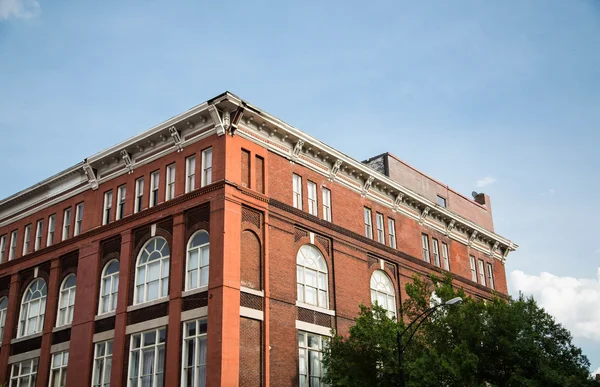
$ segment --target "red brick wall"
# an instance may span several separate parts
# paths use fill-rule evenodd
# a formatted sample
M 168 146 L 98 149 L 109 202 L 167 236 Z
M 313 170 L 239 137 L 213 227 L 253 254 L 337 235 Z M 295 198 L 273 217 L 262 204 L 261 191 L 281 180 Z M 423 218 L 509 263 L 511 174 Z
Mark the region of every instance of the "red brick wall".
M 247 230 L 243 230 L 241 237 L 241 260 L 240 264 L 241 270 L 241 285 L 250 288 L 260 290 L 261 288 L 261 249 L 260 242 L 257 235 L 253 231 Z
M 260 387 L 262 384 L 262 376 L 261 359 L 262 361 L 261 348 L 262 341 L 261 322 L 247 318 L 240 318 L 240 355 L 239 364 L 240 370 L 239 387 Z

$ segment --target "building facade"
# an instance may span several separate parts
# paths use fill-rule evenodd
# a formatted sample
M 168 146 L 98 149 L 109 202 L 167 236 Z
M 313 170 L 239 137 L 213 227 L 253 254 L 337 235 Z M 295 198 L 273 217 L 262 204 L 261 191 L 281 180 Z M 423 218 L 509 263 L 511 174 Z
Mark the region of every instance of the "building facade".
M 504 260 L 518 246 L 494 232 L 489 196 L 478 193 L 472 201 L 386 153 L 361 163 L 229 93 L 224 93 L 0 202 L 0 382 L 12 386 L 320 386 L 322 349 L 332 329 L 346 333 L 362 304 L 376 300 L 396 317 L 406 295 L 403 286 L 414 274 L 451 273 L 456 284 L 475 297 L 490 299 L 494 293 L 507 294 Z

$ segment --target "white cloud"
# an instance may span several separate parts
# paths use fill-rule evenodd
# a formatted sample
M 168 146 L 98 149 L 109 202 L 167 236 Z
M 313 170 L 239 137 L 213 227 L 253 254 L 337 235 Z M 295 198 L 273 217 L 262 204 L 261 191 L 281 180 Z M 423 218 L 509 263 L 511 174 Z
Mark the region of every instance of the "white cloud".
M 492 184 L 496 182 L 496 179 L 492 177 L 488 176 L 484 177 L 484 178 L 477 180 L 476 185 L 481 188 Z
M 596 374 L 600 374 L 600 367 L 591 373 L 592 377 L 595 377 Z
M 40 3 L 36 0 L 0 0 L 0 20 L 7 19 L 13 17 L 17 18 L 26 19 L 34 17 L 38 15 L 40 11 Z
M 520 291 L 527 295 L 533 295 L 539 305 L 552 315 L 570 331 L 574 337 L 588 339 L 600 343 L 600 308 L 596 307 L 600 304 L 600 267 L 597 271 L 597 278 L 592 279 L 567 277 L 560 277 L 549 273 L 543 272 L 538 276 L 526 274 L 520 270 L 511 271 L 509 285 L 515 292 Z

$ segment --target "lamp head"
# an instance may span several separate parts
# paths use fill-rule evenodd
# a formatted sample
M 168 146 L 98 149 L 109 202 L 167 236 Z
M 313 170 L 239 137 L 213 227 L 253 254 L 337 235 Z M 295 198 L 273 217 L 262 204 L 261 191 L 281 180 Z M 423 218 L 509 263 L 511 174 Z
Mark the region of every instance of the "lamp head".
M 463 299 L 460 297 L 456 297 L 454 298 L 449 300 L 445 302 L 445 305 L 451 305 L 458 304 L 462 303 Z

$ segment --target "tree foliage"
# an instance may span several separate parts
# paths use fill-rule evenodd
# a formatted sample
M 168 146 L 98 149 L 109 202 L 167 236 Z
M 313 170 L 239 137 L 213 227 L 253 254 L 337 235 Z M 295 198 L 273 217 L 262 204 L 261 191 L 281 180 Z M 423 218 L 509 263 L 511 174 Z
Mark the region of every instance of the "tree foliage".
M 462 290 L 453 288 L 451 277 L 425 279 L 417 276 L 405 288 L 409 298 L 403 303 L 402 314 L 410 322 L 429 309 L 432 290 L 443 302 L 458 296 L 463 298 L 463 304 L 437 308 L 422 324 L 405 350 L 402 362 L 407 386 L 496 386 L 500 387 L 527 386 L 569 387 L 574 386 L 599 386 L 589 376 L 589 362 L 580 349 L 573 345 L 570 332 L 559 324 L 530 298 L 503 299 L 499 298 L 486 302 L 467 297 Z M 361 305 L 359 313 L 347 336 L 334 335 L 324 356 L 324 364 L 327 370 L 326 379 L 331 386 L 398 386 L 400 370 L 398 359 L 397 332 L 404 330 L 404 322 L 389 318 L 381 307 L 376 305 L 370 308 Z M 417 324 L 401 337 L 405 343 Z

